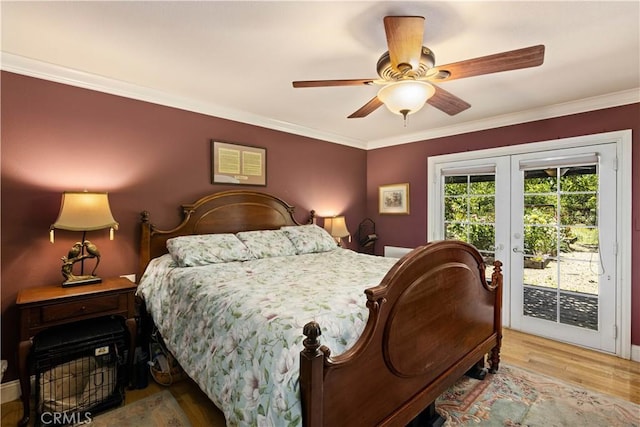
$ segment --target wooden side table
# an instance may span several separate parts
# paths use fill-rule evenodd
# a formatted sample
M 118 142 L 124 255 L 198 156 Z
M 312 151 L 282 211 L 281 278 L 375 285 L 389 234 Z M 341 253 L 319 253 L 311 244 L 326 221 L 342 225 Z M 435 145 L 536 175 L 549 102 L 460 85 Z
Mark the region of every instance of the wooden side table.
M 124 320 L 129 333 L 129 351 L 128 358 L 129 378 L 131 378 L 137 334 L 135 299 L 136 284 L 125 278 L 104 278 L 102 283 L 63 288 L 59 285 L 48 286 L 24 289 L 19 292 L 16 302 L 20 315 L 20 340 L 18 350 L 19 378 L 21 389 L 21 398 L 23 406 L 23 417 L 18 426 L 25 426 L 29 423 L 30 413 L 30 368 L 28 360 L 32 345 L 32 340 L 35 335 L 51 327 L 103 316 L 121 316 Z

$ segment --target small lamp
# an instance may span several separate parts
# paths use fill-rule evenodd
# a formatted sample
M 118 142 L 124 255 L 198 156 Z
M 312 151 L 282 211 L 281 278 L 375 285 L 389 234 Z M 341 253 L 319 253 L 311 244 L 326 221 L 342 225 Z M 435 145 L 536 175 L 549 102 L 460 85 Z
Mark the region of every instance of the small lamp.
M 346 225 L 345 218 L 344 216 L 336 216 L 334 217 L 328 217 L 324 219 L 324 227 L 335 240 L 336 238 L 337 245 L 341 247 L 342 245 L 342 238 L 349 236 L 349 242 L 351 241 L 351 237 Z
M 426 82 L 413 80 L 402 80 L 387 85 L 381 88 L 378 93 L 378 98 L 384 103 L 388 110 L 395 114 L 402 115 L 406 124 L 407 115 L 412 114 L 420 110 L 425 104 L 428 99 L 434 95 L 435 89 L 432 85 Z
M 118 225 L 111 212 L 108 199 L 108 192 L 71 192 L 65 191 L 62 195 L 60 211 L 57 220 L 50 226 L 50 242 L 54 243 L 54 230 L 59 229 L 83 232 L 82 241 L 76 242 L 70 250 L 67 256 L 62 257 L 62 274 L 65 279 L 61 286 L 65 287 L 102 282 L 101 278 L 94 275 L 100 260 L 100 253 L 96 245 L 86 239 L 86 232 L 110 228 L 110 240 L 114 239 L 114 230 L 118 230 Z M 96 258 L 96 264 L 90 275 L 84 275 L 84 261 L 88 258 Z M 81 262 L 80 274 L 76 275 L 73 271 L 73 267 L 76 262 Z

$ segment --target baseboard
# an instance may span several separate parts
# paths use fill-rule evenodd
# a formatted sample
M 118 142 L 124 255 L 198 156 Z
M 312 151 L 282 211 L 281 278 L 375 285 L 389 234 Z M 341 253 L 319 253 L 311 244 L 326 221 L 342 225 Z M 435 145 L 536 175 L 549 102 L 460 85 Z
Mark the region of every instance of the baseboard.
M 392 246 L 384 246 L 384 257 L 400 258 L 402 257 L 413 250 L 413 248 L 398 247 Z
M 15 381 L 10 381 L 2 384 L 0 388 L 0 398 L 2 404 L 16 400 L 20 398 L 21 394 L 21 390 L 19 380 L 13 380 Z
M 632 345 L 631 348 L 631 360 L 638 362 L 640 362 L 640 346 L 638 345 Z

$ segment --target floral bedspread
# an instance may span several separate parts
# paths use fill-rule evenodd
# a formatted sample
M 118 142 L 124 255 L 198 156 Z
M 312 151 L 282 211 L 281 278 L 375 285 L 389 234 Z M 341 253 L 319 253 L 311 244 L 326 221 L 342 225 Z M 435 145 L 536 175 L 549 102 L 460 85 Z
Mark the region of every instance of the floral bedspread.
M 232 262 L 195 267 L 178 268 L 169 255 L 152 260 L 144 275 L 138 289 L 168 347 L 188 374 L 224 413 L 229 426 L 298 426 L 302 424 L 299 394 L 299 353 L 302 349 L 303 325 L 312 320 L 318 321 L 322 330 L 321 342 L 332 350 L 332 355 L 341 354 L 354 344 L 364 328 L 368 315 L 364 289 L 377 285 L 397 260 L 361 254 L 339 248 L 328 252 L 268 258 L 239 262 Z

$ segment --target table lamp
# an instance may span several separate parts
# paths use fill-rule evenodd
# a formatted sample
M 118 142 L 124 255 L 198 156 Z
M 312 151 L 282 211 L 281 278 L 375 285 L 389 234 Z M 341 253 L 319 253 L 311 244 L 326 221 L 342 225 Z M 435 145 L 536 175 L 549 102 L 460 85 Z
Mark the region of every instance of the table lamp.
M 345 216 L 336 216 L 334 217 L 328 217 L 324 219 L 324 227 L 329 233 L 336 241 L 338 246 L 342 247 L 342 238 L 349 236 L 349 242 L 351 237 L 346 225 Z
M 103 280 L 95 275 L 100 260 L 100 253 L 95 244 L 86 239 L 86 232 L 110 228 L 110 240 L 114 239 L 114 230 L 118 230 L 118 225 L 111 212 L 108 199 L 108 192 L 75 192 L 65 191 L 62 195 L 60 211 L 57 220 L 50 226 L 50 242 L 54 243 L 54 230 L 58 229 L 74 231 L 82 231 L 82 240 L 74 244 L 67 255 L 62 257 L 62 274 L 64 278 L 62 285 L 64 287 L 99 283 Z M 84 261 L 87 257 L 97 260 L 91 274 L 84 275 Z M 73 270 L 75 262 L 80 262 L 80 274 L 76 275 Z

